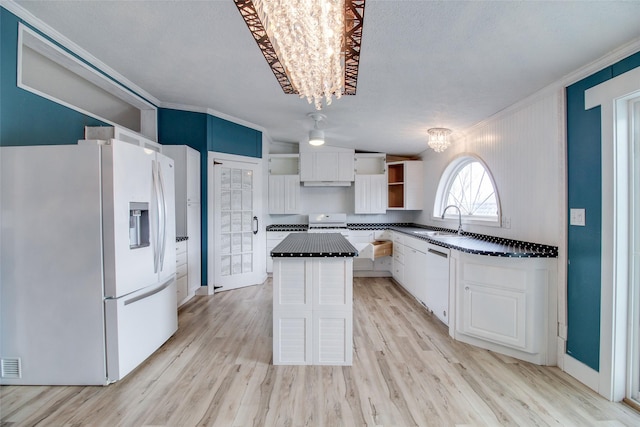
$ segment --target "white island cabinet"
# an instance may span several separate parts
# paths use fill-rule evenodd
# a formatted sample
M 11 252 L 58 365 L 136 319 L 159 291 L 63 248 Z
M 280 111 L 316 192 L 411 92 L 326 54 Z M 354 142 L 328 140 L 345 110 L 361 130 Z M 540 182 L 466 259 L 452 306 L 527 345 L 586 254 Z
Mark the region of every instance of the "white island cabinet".
M 356 253 L 355 249 L 340 233 L 314 234 L 292 233 L 279 245 L 273 251 L 273 365 L 351 365 L 353 356 L 352 320 L 353 278 L 353 257 Z

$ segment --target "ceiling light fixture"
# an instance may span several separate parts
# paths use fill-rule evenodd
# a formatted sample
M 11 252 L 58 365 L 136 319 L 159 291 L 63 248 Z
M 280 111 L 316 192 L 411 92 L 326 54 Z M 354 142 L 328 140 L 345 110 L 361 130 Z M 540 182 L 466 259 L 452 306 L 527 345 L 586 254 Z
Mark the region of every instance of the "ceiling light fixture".
M 234 0 L 236 5 L 269 65 L 285 93 L 296 93 L 321 110 L 323 97 L 326 105 L 330 105 L 334 95 L 337 99 L 344 95 L 355 95 L 356 91 L 365 0 L 316 0 L 312 1 L 274 0 Z
M 452 130 L 444 128 L 432 128 L 427 130 L 429 137 L 428 144 L 430 148 L 439 153 L 444 151 L 448 148 L 451 143 L 449 136 L 452 132 Z
M 324 131 L 319 128 L 318 123 L 326 118 L 323 114 L 317 113 L 310 113 L 307 115 L 314 120 L 314 128 L 310 130 L 309 135 L 309 144 L 315 146 L 319 146 L 325 143 Z

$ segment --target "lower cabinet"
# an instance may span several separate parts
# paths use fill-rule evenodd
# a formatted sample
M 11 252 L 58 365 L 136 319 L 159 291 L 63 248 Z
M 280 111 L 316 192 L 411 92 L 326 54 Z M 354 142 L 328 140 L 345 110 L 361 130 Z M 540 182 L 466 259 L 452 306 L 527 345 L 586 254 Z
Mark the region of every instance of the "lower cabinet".
M 557 260 L 546 258 L 505 258 L 476 255 L 453 251 L 452 256 L 456 262 L 455 317 L 454 338 L 533 363 L 552 366 L 556 363 L 557 291 L 556 278 Z
M 270 254 L 272 249 L 274 248 L 288 236 L 291 232 L 266 232 L 266 267 L 267 273 L 273 273 L 273 260 Z
M 188 293 L 188 265 L 187 242 L 188 241 L 184 240 L 176 243 L 176 280 L 177 300 L 178 306 L 182 304 L 187 297 Z
M 427 247 L 426 260 L 426 268 L 425 285 L 423 288 L 424 293 L 421 300 L 435 316 L 448 326 L 449 323 L 449 276 L 450 278 L 449 270 L 450 266 L 449 262 L 450 250 L 436 245 L 429 244 Z
M 414 297 L 424 304 L 425 300 L 424 298 L 425 294 L 427 270 L 426 253 L 427 242 L 422 240 L 411 238 L 405 238 L 404 255 L 404 286 Z
M 393 252 L 392 273 L 392 277 L 399 283 L 404 287 L 405 277 L 404 252 L 405 248 L 404 243 L 404 236 L 399 233 L 393 233 Z
M 352 283 L 352 258 L 278 258 L 274 261 L 273 290 L 273 365 L 351 365 L 353 356 Z

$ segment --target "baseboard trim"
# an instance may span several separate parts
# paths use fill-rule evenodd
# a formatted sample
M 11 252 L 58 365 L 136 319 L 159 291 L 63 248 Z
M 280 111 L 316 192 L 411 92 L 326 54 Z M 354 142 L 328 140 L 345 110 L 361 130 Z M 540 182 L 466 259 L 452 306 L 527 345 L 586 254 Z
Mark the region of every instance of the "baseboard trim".
M 593 390 L 599 393 L 599 373 L 571 356 L 565 353 L 563 357 L 563 370 L 567 373 Z

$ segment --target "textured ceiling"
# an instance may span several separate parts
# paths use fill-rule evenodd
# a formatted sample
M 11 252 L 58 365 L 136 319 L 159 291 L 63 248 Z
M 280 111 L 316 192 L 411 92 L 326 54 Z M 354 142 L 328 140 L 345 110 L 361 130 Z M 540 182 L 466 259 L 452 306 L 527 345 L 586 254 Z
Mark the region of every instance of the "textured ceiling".
M 447 127 L 459 132 L 464 130 L 628 42 L 640 38 L 640 1 L 366 1 L 357 95 L 342 98 L 322 110 L 326 117 L 327 144 L 397 154 L 414 154 L 425 150 L 426 130 L 432 127 Z M 242 19 L 232 0 L 211 1 L 16 1 L 25 9 L 166 105 L 177 104 L 214 110 L 262 127 L 274 141 L 292 142 L 305 141 L 312 122 L 305 115 L 315 109 L 304 100 L 283 93 Z

